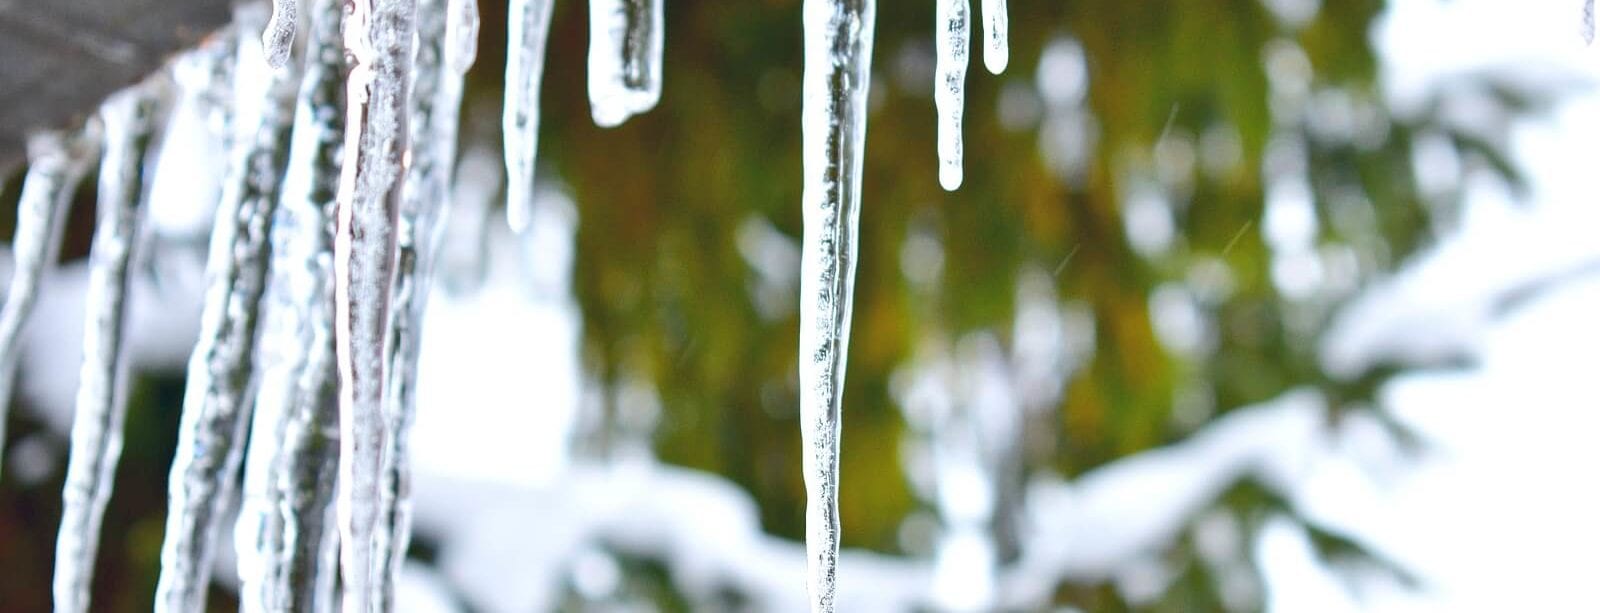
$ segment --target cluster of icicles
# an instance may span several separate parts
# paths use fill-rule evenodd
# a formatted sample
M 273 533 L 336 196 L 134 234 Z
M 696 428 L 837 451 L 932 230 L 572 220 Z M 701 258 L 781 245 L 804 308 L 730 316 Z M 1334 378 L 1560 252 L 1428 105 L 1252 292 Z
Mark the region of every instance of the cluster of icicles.
M 169 507 L 155 607 L 157 611 L 202 611 L 222 522 L 235 500 L 241 507 L 235 530 L 243 610 L 271 610 L 389 610 L 409 537 L 407 433 L 414 409 L 421 317 L 450 187 L 464 74 L 474 62 L 478 27 L 476 0 L 312 0 L 303 19 L 296 0 L 274 0 L 273 6 L 240 4 L 233 24 L 167 72 L 112 97 L 81 132 L 39 134 L 29 142 L 30 163 L 19 205 L 13 274 L 0 320 L 0 411 L 14 381 L 20 333 L 59 245 L 71 193 L 99 153 L 99 223 L 92 243 L 83 353 L 53 588 L 57 611 L 86 611 L 101 521 L 121 449 L 127 366 L 122 346 L 131 268 L 138 261 L 148 184 L 176 87 L 211 101 L 210 118 L 229 153 L 211 241 L 201 333 L 189 364 L 178 448 L 170 476 Z M 814 611 L 833 610 L 840 532 L 837 513 L 840 404 L 848 345 L 875 0 L 805 0 L 803 260 L 799 367 L 807 508 L 808 587 Z M 595 123 L 610 127 L 656 106 L 662 81 L 663 0 L 590 0 L 589 94 Z M 510 0 L 504 115 L 508 221 L 517 230 L 528 225 L 536 159 L 540 85 L 553 0 Z M 940 183 L 952 191 L 961 184 L 963 92 L 971 27 L 969 0 L 935 0 Z M 997 74 L 1007 65 L 1006 0 L 982 0 L 985 65 Z

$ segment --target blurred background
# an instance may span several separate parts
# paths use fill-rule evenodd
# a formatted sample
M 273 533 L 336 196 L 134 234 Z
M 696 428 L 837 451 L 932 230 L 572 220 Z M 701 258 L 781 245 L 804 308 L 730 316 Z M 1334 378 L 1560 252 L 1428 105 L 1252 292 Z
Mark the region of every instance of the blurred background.
M 842 610 L 1271 611 L 1593 610 L 1600 607 L 1600 498 L 1590 484 L 1599 461 L 1600 229 L 1591 164 L 1600 159 L 1600 69 L 1583 36 L 1583 0 L 1189 0 L 1011 0 L 1011 67 L 994 77 L 974 58 L 967 77 L 966 182 L 956 193 L 938 187 L 933 106 L 933 2 L 882 2 L 878 8 L 853 335 L 844 402 Z M 804 610 L 802 485 L 796 378 L 800 220 L 801 1 L 668 2 L 663 96 L 656 109 L 612 130 L 593 125 L 584 88 L 588 18 L 582 2 L 557 2 L 545 75 L 538 205 L 530 232 L 514 237 L 504 224 L 500 124 L 506 6 L 485 0 L 478 62 L 469 75 L 454 203 L 427 321 L 415 428 L 417 533 L 400 591 L 402 611 Z M 105 526 L 93 596 L 103 611 L 146 610 L 154 589 L 186 357 L 194 341 L 218 154 L 185 98 L 168 137 L 151 204 L 152 247 L 134 298 L 135 367 L 125 448 Z M 79 191 L 60 268 L 31 326 L 0 482 L 0 611 L 46 611 L 81 333 L 84 260 L 95 215 L 92 180 Z M 0 188 L 0 236 L 10 236 L 21 173 Z M 221 560 L 211 608 L 232 611 L 233 562 Z

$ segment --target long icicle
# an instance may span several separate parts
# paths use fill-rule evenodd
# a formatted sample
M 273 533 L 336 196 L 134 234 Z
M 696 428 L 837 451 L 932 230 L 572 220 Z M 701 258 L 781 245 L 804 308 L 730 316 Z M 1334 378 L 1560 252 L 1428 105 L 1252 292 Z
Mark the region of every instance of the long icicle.
M 589 0 L 590 34 L 588 57 L 588 89 L 593 119 L 598 126 L 617 127 L 631 116 L 649 111 L 660 100 L 664 29 L 663 0 Z
M 366 613 L 381 601 L 374 592 L 382 584 L 375 579 L 374 544 L 382 460 L 387 435 L 383 415 L 387 382 L 385 349 L 396 256 L 395 237 L 401 182 L 407 163 L 407 117 L 415 15 L 415 0 L 346 0 L 345 47 L 353 63 L 348 79 L 345 157 L 338 199 L 338 229 L 335 243 L 336 297 L 336 345 L 339 371 L 340 443 L 337 511 L 341 537 L 340 560 L 344 591 L 343 610 L 354 613 Z
M 389 439 L 384 454 L 375 564 L 379 567 L 381 610 L 394 610 L 394 591 L 410 540 L 411 515 L 408 435 L 415 411 L 416 369 L 420 353 L 422 325 L 440 233 L 439 220 L 445 216 L 457 146 L 457 130 L 464 77 L 476 51 L 476 0 L 418 0 L 417 21 L 418 48 L 412 79 L 410 136 L 415 147 L 403 188 L 397 237 L 398 258 L 388 354 L 391 366 L 385 418 Z
M 207 286 L 198 342 L 190 358 L 177 449 L 170 475 L 168 514 L 155 607 L 157 611 L 195 611 L 203 608 L 210 578 L 212 558 L 222 522 L 236 493 L 235 475 L 242 458 L 250 408 L 248 400 L 259 308 L 269 259 L 268 232 L 280 191 L 293 113 L 294 82 L 284 74 L 269 73 L 258 37 L 235 34 L 239 53 L 235 74 L 235 131 L 221 200 L 218 204 L 207 267 Z M 236 8 L 236 32 L 255 32 L 266 20 L 264 7 L 246 3 Z
M 938 136 L 939 180 L 944 190 L 955 191 L 963 181 L 963 156 L 964 144 L 962 130 L 965 97 L 964 90 L 969 59 L 970 23 L 970 6 L 968 0 L 936 0 L 936 69 L 934 98 L 938 116 Z
M 511 0 L 508 15 L 508 40 L 503 127 L 507 177 L 507 220 L 514 231 L 521 232 L 528 225 L 533 203 L 532 199 L 537 157 L 540 114 L 540 94 L 552 5 L 552 0 Z
M 105 145 L 100 170 L 98 210 L 100 217 L 91 249 L 81 369 L 71 436 L 69 462 L 63 490 L 63 513 L 58 533 L 53 591 L 55 612 L 87 612 L 102 518 L 111 490 L 123 443 L 123 424 L 126 411 L 127 365 L 123 349 L 130 271 L 137 256 L 149 178 L 171 100 L 170 83 L 159 77 L 113 96 L 99 110 Z
M 857 236 L 876 0 L 807 0 L 803 3 L 805 62 L 803 82 L 803 231 L 799 359 L 803 470 L 808 496 L 806 514 L 808 586 L 813 611 L 830 612 L 834 609 L 840 529 L 838 514 L 839 448 L 842 391 L 845 376 L 857 251 Z
M 16 230 L 12 244 L 14 266 L 4 305 L 0 310 L 0 447 L 3 447 L 8 409 L 22 347 L 22 332 L 33 311 L 42 280 L 54 266 L 60 250 L 64 225 L 74 192 L 98 150 L 95 134 L 87 130 L 80 133 L 43 132 L 30 137 L 27 145 L 29 161 L 18 206 Z
M 984 64 L 989 72 L 996 75 L 1003 73 L 1009 63 L 1009 22 L 1007 0 L 983 0 L 982 5 L 983 14 Z
M 343 83 L 346 64 L 340 37 L 343 12 L 341 0 L 313 0 L 309 13 L 310 27 L 283 196 L 271 233 L 272 249 L 271 282 L 265 295 L 260 373 L 242 506 L 236 531 L 241 611 L 330 611 L 337 568 L 337 533 L 333 516 L 338 460 L 337 372 L 334 359 L 333 256 L 338 182 L 344 131 Z

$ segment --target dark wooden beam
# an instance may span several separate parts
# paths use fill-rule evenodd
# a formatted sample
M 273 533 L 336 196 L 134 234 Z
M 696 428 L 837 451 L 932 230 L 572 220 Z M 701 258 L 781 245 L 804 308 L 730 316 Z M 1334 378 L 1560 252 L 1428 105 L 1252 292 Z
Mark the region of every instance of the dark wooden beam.
M 26 135 L 35 130 L 76 126 L 92 113 L 109 94 L 138 81 L 163 65 L 174 53 L 192 46 L 230 20 L 229 0 L 0 0 L 0 172 L 8 172 L 23 160 Z

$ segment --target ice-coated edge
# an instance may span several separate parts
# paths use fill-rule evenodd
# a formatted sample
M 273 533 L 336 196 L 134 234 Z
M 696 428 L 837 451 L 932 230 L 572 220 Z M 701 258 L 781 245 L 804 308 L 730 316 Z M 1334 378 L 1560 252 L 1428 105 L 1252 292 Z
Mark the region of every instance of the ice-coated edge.
M 857 251 L 857 233 L 876 0 L 807 0 L 803 3 L 805 62 L 803 82 L 803 228 L 799 356 L 803 473 L 807 491 L 806 525 L 807 583 L 813 611 L 833 611 L 837 584 L 839 539 L 838 486 L 840 419 Z
M 949 192 L 958 189 L 963 181 L 963 168 L 964 142 L 963 138 L 964 92 L 966 73 L 968 68 L 971 33 L 970 5 L 968 0 L 937 0 L 935 24 L 938 29 L 935 36 L 936 62 L 934 85 L 934 97 L 938 118 L 938 136 L 939 180 L 942 187 Z
M 630 117 L 653 109 L 660 99 L 664 32 L 663 0 L 589 0 L 590 34 L 587 64 L 588 74 L 587 82 L 593 120 L 601 127 L 618 127 Z
M 530 219 L 537 157 L 540 110 L 540 95 L 552 5 L 552 0 L 511 0 L 508 12 L 508 40 L 503 127 L 506 166 L 507 220 L 513 230 L 519 232 L 525 230 Z
M 91 247 L 89 279 L 87 285 L 82 360 L 71 435 L 69 461 L 63 488 L 63 512 L 58 532 L 53 583 L 54 611 L 72 613 L 87 611 L 101 525 L 123 444 L 123 424 L 126 412 L 127 367 L 123 346 L 130 272 L 138 255 L 142 221 L 159 138 L 171 101 L 171 85 L 160 75 L 148 82 L 113 95 L 100 109 L 99 116 L 104 132 L 105 145 L 100 168 L 98 210 L 100 217 Z

